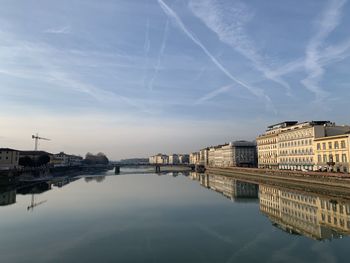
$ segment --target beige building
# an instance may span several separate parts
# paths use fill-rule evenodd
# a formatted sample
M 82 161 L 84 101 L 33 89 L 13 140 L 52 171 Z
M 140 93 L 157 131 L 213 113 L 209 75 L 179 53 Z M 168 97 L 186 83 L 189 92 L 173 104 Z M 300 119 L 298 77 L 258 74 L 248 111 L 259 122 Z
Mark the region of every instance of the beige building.
M 164 154 L 159 153 L 159 154 L 149 157 L 149 163 L 152 164 L 168 164 L 169 162 L 169 156 Z
M 179 164 L 179 155 L 177 154 L 173 154 L 169 155 L 169 164 Z
M 13 169 L 18 167 L 19 159 L 19 151 L 13 149 L 7 148 L 0 148 L 0 169 L 3 170 Z
M 278 162 L 278 150 L 279 152 L 278 136 L 282 129 L 296 124 L 298 121 L 287 121 L 281 123 L 275 124 L 268 127 L 264 134 L 260 135 L 256 138 L 257 143 L 258 159 L 258 168 L 279 169 Z
M 316 139 L 339 134 L 343 134 L 350 129 L 348 126 L 336 126 L 335 124 L 328 121 L 311 121 L 301 123 L 282 129 L 282 130 L 278 137 L 279 147 L 279 152 L 278 159 L 279 169 L 298 170 L 310 171 L 317 170 L 314 149 L 314 142 Z
M 348 132 L 347 134 L 331 136 L 326 137 L 318 138 L 314 140 L 314 159 L 316 163 L 316 169 L 324 171 L 341 172 L 350 173 L 350 133 Z
M 202 165 L 207 166 L 208 164 L 208 160 L 209 148 L 203 148 L 205 149 L 201 149 L 199 152 L 200 157 L 199 155 L 200 160 L 199 163 Z
M 313 121 L 298 123 L 294 121 L 289 121 L 269 126 L 265 134 L 261 135 L 257 138 L 258 152 L 258 167 L 261 168 L 277 169 L 310 171 L 318 169 L 316 164 L 314 148 L 314 140 L 320 138 L 342 134 L 350 130 L 350 126 L 336 126 L 335 124 L 328 121 Z
M 200 153 L 198 152 L 194 152 L 190 154 L 189 159 L 189 163 L 191 164 L 195 164 L 195 165 L 200 163 Z

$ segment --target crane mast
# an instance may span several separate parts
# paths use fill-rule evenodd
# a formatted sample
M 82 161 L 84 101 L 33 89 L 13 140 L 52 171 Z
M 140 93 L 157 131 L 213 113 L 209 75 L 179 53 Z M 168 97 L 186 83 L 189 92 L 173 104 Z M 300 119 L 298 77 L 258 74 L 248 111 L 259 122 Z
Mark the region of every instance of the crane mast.
M 32 139 L 36 140 L 35 141 L 35 145 L 34 150 L 37 151 L 38 149 L 38 141 L 41 140 L 45 140 L 49 141 L 51 140 L 46 138 L 40 137 L 39 136 L 37 132 L 36 135 L 32 135 Z

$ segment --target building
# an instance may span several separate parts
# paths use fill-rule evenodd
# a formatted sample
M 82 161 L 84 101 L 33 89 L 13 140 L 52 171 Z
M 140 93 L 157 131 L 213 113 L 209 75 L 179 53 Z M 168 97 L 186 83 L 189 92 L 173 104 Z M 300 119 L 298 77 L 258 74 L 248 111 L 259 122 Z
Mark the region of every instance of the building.
M 134 165 L 145 165 L 149 164 L 149 158 L 130 158 L 128 159 L 121 159 L 118 163 Z
M 51 158 L 49 159 L 52 160 L 53 156 L 53 154 L 45 151 L 20 151 L 19 154 L 19 158 L 25 157 L 29 157 L 34 160 L 39 158 L 40 156 L 47 155 Z
M 168 164 L 169 162 L 169 156 L 164 154 L 158 153 L 159 154 L 149 157 L 149 163 L 152 164 Z
M 342 135 L 329 136 L 318 138 L 314 140 L 314 159 L 316 163 L 316 169 L 323 171 L 338 172 L 350 173 L 350 132 Z
M 256 144 L 255 142 L 241 141 L 236 141 L 227 144 L 215 146 L 216 147 L 210 147 L 208 151 L 208 165 L 214 167 L 257 167 L 257 155 Z
M 70 155 L 63 152 L 59 152 L 61 153 L 53 154 L 53 155 L 50 163 L 54 165 L 55 167 L 64 166 L 78 166 L 82 164 L 83 158 L 80 156 L 74 155 Z
M 178 155 L 179 159 L 179 163 L 182 164 L 189 164 L 189 155 L 187 154 L 180 154 Z
M 19 164 L 19 156 L 20 158 L 19 152 L 20 151 L 8 148 L 0 148 L 0 170 L 5 170 L 17 168 Z
M 269 126 L 266 133 L 257 137 L 258 153 L 258 167 L 261 168 L 310 171 L 317 170 L 314 149 L 314 140 L 320 138 L 343 134 L 350 131 L 350 126 L 337 126 L 333 123 L 329 121 L 311 121 L 299 123 L 291 121 L 281 123 Z
M 268 127 L 264 134 L 260 135 L 256 138 L 257 143 L 258 161 L 258 168 L 278 169 L 278 135 L 282 129 L 296 124 L 298 121 L 287 121 L 280 123 L 268 126 Z
M 278 163 L 280 169 L 297 170 L 312 171 L 317 170 L 316 163 L 314 156 L 314 140 L 325 137 L 342 134 L 350 130 L 349 126 L 336 126 L 335 124 L 328 121 L 312 121 L 300 123 L 283 129 L 282 130 L 278 137 L 279 149 Z
M 208 157 L 209 148 L 203 148 L 205 149 L 201 149 L 199 152 L 199 164 L 206 166 L 209 164 Z
M 200 153 L 198 152 L 194 152 L 190 154 L 189 159 L 189 163 L 191 164 L 195 164 L 195 165 L 200 163 Z
M 180 163 L 179 156 L 178 154 L 172 154 L 170 155 L 169 156 L 169 164 L 178 164 Z

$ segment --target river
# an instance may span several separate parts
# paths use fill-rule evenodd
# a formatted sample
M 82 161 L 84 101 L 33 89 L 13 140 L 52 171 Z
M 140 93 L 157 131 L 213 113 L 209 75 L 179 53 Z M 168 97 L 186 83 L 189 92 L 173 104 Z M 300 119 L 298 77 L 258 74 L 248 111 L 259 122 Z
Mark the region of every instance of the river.
M 125 169 L 117 176 L 111 171 L 99 174 L 62 178 L 55 181 L 18 186 L 1 186 L 0 191 L 0 262 L 192 262 L 348 262 L 350 241 L 350 201 L 343 197 L 329 196 L 314 192 L 291 189 L 281 185 L 248 183 L 243 180 L 211 174 L 182 173 L 154 174 L 148 171 Z

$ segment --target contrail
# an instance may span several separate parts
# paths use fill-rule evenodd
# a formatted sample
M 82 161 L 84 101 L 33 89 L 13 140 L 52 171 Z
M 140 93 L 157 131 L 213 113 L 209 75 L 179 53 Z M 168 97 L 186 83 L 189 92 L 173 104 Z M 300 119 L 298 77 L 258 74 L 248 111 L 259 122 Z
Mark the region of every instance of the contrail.
M 255 88 L 254 88 L 240 80 L 234 76 L 219 62 L 201 42 L 201 41 L 188 30 L 182 21 L 174 11 L 166 4 L 165 4 L 163 0 L 158 0 L 158 2 L 160 6 L 168 17 L 172 19 L 179 27 L 196 45 L 200 47 L 203 51 L 220 70 L 228 77 L 232 80 L 245 88 L 254 95 L 260 98 L 266 99 L 265 100 L 269 103 L 271 103 L 271 99 L 265 94 L 263 90 Z
M 194 104 L 200 104 L 213 98 L 220 94 L 225 92 L 231 89 L 232 85 L 233 84 L 231 84 L 219 88 L 205 95 L 197 100 Z
M 153 85 L 158 73 L 160 68 L 161 60 L 162 56 L 163 56 L 166 45 L 167 36 L 168 32 L 169 24 L 169 20 L 167 20 L 164 28 L 163 37 L 161 47 L 158 56 L 157 63 L 154 69 L 153 75 L 148 85 L 150 90 L 153 91 Z

